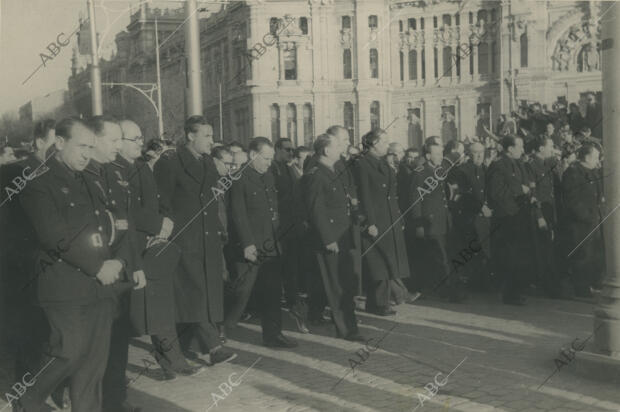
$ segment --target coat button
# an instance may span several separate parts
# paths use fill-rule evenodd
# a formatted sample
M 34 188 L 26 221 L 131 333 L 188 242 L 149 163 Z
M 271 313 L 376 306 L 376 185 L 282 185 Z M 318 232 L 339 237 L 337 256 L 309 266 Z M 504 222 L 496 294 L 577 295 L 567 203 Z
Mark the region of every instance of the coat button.
M 328 220 L 331 222 L 329 223 L 334 223 L 334 220 L 332 219 Z
M 208 212 L 203 212 L 203 216 L 204 214 L 206 217 L 207 213 Z
M 100 225 L 98 228 L 98 231 L 102 231 L 103 229 L 102 225 L 101 227 Z
M 75 205 L 72 201 L 70 204 L 70 207 L 74 207 Z
M 112 205 L 116 205 L 116 204 L 115 200 L 112 200 L 111 203 Z
M 390 200 L 392 198 L 389 196 L 387 196 L 387 199 Z
M 207 231 L 205 231 L 204 234 L 207 235 L 210 233 Z
M 387 184 L 382 184 L 382 188 L 383 186 L 385 189 L 386 185 Z
M 99 210 L 95 210 L 95 215 L 99 216 L 98 215 L 100 214 Z

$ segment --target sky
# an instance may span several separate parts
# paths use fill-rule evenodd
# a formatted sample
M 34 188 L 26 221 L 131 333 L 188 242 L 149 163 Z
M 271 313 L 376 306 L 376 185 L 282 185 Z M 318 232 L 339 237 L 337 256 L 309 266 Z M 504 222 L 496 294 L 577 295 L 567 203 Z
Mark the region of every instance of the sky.
M 80 15 L 87 17 L 87 0 L 0 0 L 0 115 L 7 112 L 17 112 L 19 107 L 36 97 L 45 95 L 56 90 L 67 89 L 67 80 L 71 73 L 72 50 L 78 38 L 73 36 L 69 45 L 62 47 L 52 60 L 45 59 L 45 64 L 26 83 L 22 84 L 34 70 L 42 64 L 41 53 L 52 56 L 47 49 L 49 44 L 56 41 L 59 34 L 64 33 L 60 38 L 61 42 L 77 29 Z M 182 7 L 182 3 L 145 0 L 94 0 L 97 26 L 100 38 L 102 55 L 107 57 L 114 49 L 114 35 L 125 28 L 129 21 L 130 9 L 135 12 L 140 2 L 148 1 L 151 7 L 170 8 Z

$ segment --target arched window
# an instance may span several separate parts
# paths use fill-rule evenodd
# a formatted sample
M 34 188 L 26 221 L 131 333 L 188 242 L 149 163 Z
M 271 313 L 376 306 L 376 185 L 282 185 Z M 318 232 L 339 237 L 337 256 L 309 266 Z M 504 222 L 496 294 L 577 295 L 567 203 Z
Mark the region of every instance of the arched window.
M 416 19 L 414 18 L 409 18 L 408 21 L 408 29 L 411 30 L 416 30 Z
M 371 130 L 375 129 L 380 128 L 380 105 L 379 101 L 373 101 L 370 106 L 370 114 Z
M 284 68 L 285 80 L 297 80 L 297 57 L 296 48 L 294 46 L 284 50 Z
M 377 78 L 379 77 L 378 58 L 378 52 L 376 48 L 371 48 L 369 54 L 370 66 L 370 70 L 371 78 Z
M 350 143 L 353 144 L 354 142 L 354 111 L 353 104 L 350 101 L 344 102 L 343 113 L 343 119 L 344 127 L 348 130 Z
M 289 103 L 287 106 L 287 137 L 291 139 L 295 146 L 297 144 L 297 116 L 296 105 L 293 103 Z
M 443 14 L 442 19 L 442 24 L 445 26 L 451 26 L 451 15 L 449 14 Z
M 399 58 L 400 80 L 401 82 L 404 81 L 404 55 L 403 51 L 399 51 Z
M 494 41 L 491 44 L 491 57 L 490 55 L 491 61 L 491 72 L 494 73 L 496 72 L 496 68 L 497 50 L 497 43 L 498 42 Z
M 484 19 L 485 24 L 488 23 L 487 11 L 483 9 L 484 10 L 479 10 L 477 16 L 477 21 L 478 25 L 480 25 Z
M 425 68 L 426 64 L 426 60 L 425 51 L 423 48 L 421 51 L 421 68 L 422 70 L 421 77 L 424 81 L 426 78 L 426 70 Z
M 272 141 L 275 142 L 281 137 L 280 130 L 280 109 L 278 103 L 271 104 L 271 133 Z
M 377 29 L 378 27 L 378 19 L 377 15 L 370 15 L 368 18 L 368 25 L 370 29 Z
M 343 52 L 343 73 L 344 79 L 351 79 L 352 77 L 352 63 L 351 50 L 349 49 L 344 49 Z
M 438 51 L 437 47 L 434 47 L 433 50 L 433 60 L 434 74 L 434 78 L 438 78 Z
M 303 109 L 304 133 L 304 146 L 311 146 L 313 139 L 313 114 L 312 107 L 311 103 L 305 103 Z
M 417 51 L 414 49 L 410 50 L 409 51 L 409 80 L 417 80 Z
M 402 33 L 403 31 L 403 21 L 401 20 L 399 20 L 399 32 Z
M 274 36 L 275 36 L 278 31 L 279 27 L 279 22 L 278 18 L 273 17 L 271 18 L 270 19 L 270 34 Z
M 524 68 L 528 67 L 528 40 L 527 35 L 528 34 L 524 33 L 520 36 L 520 67 Z
M 485 42 L 481 42 L 478 46 L 478 70 L 479 74 L 488 74 L 488 61 L 489 55 L 488 44 Z
M 299 27 L 303 35 L 307 35 L 308 33 L 308 21 L 306 17 L 300 17 L 299 22 Z

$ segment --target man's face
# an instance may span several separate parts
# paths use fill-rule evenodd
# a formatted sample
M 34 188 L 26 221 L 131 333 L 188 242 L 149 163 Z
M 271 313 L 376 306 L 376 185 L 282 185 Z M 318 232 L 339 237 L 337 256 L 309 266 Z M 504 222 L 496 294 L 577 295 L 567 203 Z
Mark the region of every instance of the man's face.
M 554 145 L 552 140 L 548 138 L 545 142 L 545 145 L 540 148 L 540 153 L 543 159 L 546 159 L 552 157 L 554 152 Z
M 415 162 L 415 160 L 418 156 L 419 155 L 415 152 L 408 152 L 406 155 L 406 159 L 405 159 L 408 165 L 412 166 Z
M 97 154 L 97 158 L 103 163 L 108 163 L 114 161 L 122 146 L 122 132 L 120 127 L 118 124 L 111 122 L 104 122 L 104 126 L 102 134 L 100 136 L 96 136 L 95 153 Z
M 377 155 L 381 156 L 385 156 L 387 154 L 388 146 L 389 148 L 388 138 L 387 134 L 381 134 L 378 139 L 375 143 L 373 147 L 373 148 Z
M 44 153 L 54 144 L 56 135 L 55 133 L 55 129 L 50 129 L 47 134 L 43 139 L 41 138 L 37 138 L 36 141 L 37 150 L 38 150 Z
M 307 158 L 310 153 L 308 152 L 300 152 L 297 158 L 296 157 L 296 162 L 298 167 L 302 168 L 306 158 Z
M 546 128 L 547 129 L 547 133 L 548 135 L 552 135 L 554 133 L 555 129 L 553 124 L 549 123 Z
M 515 145 L 508 148 L 508 152 L 507 152 L 511 158 L 516 159 L 520 159 L 522 156 L 524 151 L 523 148 L 523 141 L 521 138 L 517 138 L 516 140 L 515 138 Z
M 213 128 L 209 125 L 205 125 L 200 124 L 196 125 L 197 129 L 195 133 L 190 132 L 188 135 L 189 140 L 190 140 L 195 151 L 202 155 L 210 153 L 213 145 Z
M 275 153 L 273 148 L 266 144 L 261 147 L 260 152 L 251 152 L 252 161 L 252 165 L 256 171 L 260 174 L 266 173 L 270 166 L 274 158 Z
M 70 132 L 72 137 L 68 140 L 62 137 L 58 136 L 55 143 L 58 157 L 68 168 L 74 171 L 82 171 L 87 165 L 96 146 L 96 141 L 102 138 L 97 139 L 92 131 L 84 126 L 77 124 L 72 127 Z
M 232 170 L 233 166 L 233 157 L 231 153 L 225 152 L 221 155 L 222 159 L 215 158 L 213 159 L 217 169 L 220 176 L 224 176 L 228 174 Z
M 141 151 L 143 146 L 144 140 L 140 128 L 133 122 L 129 123 L 129 122 L 123 125 L 122 130 L 123 134 L 121 150 L 121 155 L 125 158 L 129 160 L 134 160 L 141 156 Z
M 443 160 L 443 146 L 439 145 L 433 145 L 431 146 L 430 147 L 430 153 L 426 155 L 430 161 L 436 166 L 442 165 L 441 164 Z
M 279 161 L 289 162 L 292 161 L 294 148 L 291 142 L 285 141 L 284 143 L 283 141 L 281 148 L 277 149 L 278 155 L 278 157 L 277 155 Z
M 234 170 L 239 170 L 248 160 L 248 155 L 246 152 L 242 151 L 236 151 L 238 152 L 233 152 L 233 156 Z
M 471 157 L 472 161 L 476 166 L 480 166 L 483 164 L 484 158 L 484 148 L 480 148 L 482 149 L 475 149 L 471 151 Z
M 585 156 L 584 162 L 583 162 L 588 169 L 594 169 L 600 166 L 600 153 L 597 148 L 593 148 L 591 153 L 589 155 Z

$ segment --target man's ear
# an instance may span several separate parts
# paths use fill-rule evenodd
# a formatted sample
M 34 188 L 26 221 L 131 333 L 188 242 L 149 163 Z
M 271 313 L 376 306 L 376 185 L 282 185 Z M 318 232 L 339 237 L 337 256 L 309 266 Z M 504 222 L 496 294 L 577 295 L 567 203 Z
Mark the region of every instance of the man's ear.
M 57 135 L 55 139 L 54 145 L 57 151 L 62 150 L 64 147 L 65 143 L 65 139 L 61 136 L 59 136 Z M 36 141 L 35 144 L 36 146 Z
M 191 141 L 195 141 L 194 140 L 193 132 L 191 132 L 187 134 L 187 140 L 191 142 Z

